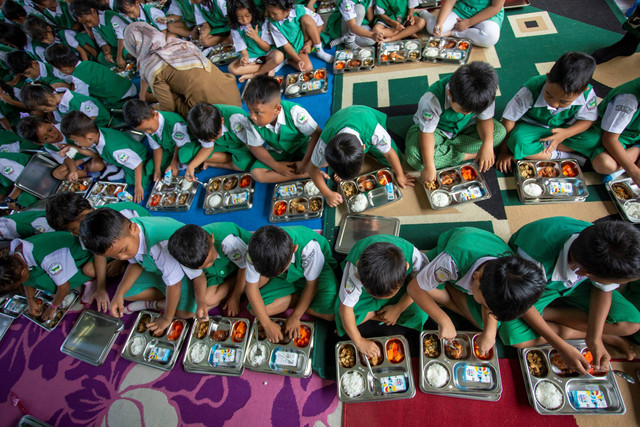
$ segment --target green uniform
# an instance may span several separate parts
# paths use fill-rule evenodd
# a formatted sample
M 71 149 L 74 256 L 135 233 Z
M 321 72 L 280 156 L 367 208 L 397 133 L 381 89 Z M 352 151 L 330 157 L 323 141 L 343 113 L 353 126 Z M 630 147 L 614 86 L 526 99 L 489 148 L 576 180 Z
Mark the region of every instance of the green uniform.
M 219 4 L 217 0 L 209 0 L 209 7 L 207 7 L 202 3 L 195 5 L 196 10 L 200 13 L 201 17 L 208 23 L 211 29 L 209 34 L 217 34 L 228 33 L 230 30 L 227 18 L 227 10 L 226 3 L 222 0 Z M 202 22 L 199 21 L 196 13 L 196 22 L 199 26 Z
M 58 112 L 60 116 L 59 122 L 64 115 L 70 111 L 80 111 L 90 117 L 94 117 L 94 122 L 100 127 L 105 127 L 111 124 L 112 118 L 110 112 L 98 99 L 69 90 L 66 90 L 58 106 Z
M 152 215 L 143 207 L 138 204 L 132 202 L 124 201 L 122 202 L 118 202 L 106 205 L 105 204 L 105 208 L 112 209 L 119 212 L 128 211 L 134 212 L 139 217 L 148 217 Z M 130 219 L 137 216 L 130 216 L 125 213 L 125 215 Z
M 27 154 L 22 153 L 0 152 L 0 194 L 9 195 L 14 187 L 15 182 L 22 172 L 24 168 L 30 160 L 31 156 Z M 20 206 L 27 207 L 34 203 L 37 199 L 36 197 L 24 191 L 17 197 L 17 202 Z
M 268 54 L 271 49 L 269 51 L 265 51 L 260 47 L 256 41 L 251 38 L 246 34 L 247 26 L 239 26 L 236 30 L 231 30 L 232 36 L 234 39 L 234 44 L 236 44 L 236 49 L 238 52 L 241 51 L 235 42 L 236 34 L 241 38 L 245 45 L 245 48 L 250 59 L 251 58 L 259 58 Z M 263 35 L 268 27 L 264 21 L 262 24 L 258 26 L 258 37 L 262 38 Z M 269 39 L 273 44 L 270 34 L 267 34 Z
M 271 24 L 276 29 L 283 35 L 292 46 L 296 53 L 300 51 L 304 44 L 304 36 L 301 25 L 300 20 L 306 13 L 304 5 L 297 4 L 292 8 L 295 12 L 296 16 L 292 19 L 287 18 L 282 21 L 276 21 L 270 18 L 268 18 Z
M 343 0 L 338 0 L 334 9 L 327 20 L 325 28 L 321 35 L 323 43 L 327 44 L 331 41 L 343 35 L 342 31 L 343 25 L 343 21 L 346 20 L 341 10 L 347 8 L 346 13 L 352 12 L 351 5 L 342 7 Z M 355 5 L 359 4 L 363 6 L 366 12 L 371 5 L 372 0 L 352 0 Z M 362 26 L 369 26 L 370 24 L 365 15 L 360 24 Z M 318 6 L 317 2 L 315 6 Z
M 384 10 L 384 14 L 391 19 L 396 21 L 402 24 L 406 21 L 407 17 L 408 8 L 408 4 L 407 0 L 376 0 L 376 6 L 381 9 Z M 380 18 L 376 21 L 384 23 Z
M 19 212 L 0 218 L 0 237 L 9 240 L 20 238 L 26 238 L 38 234 L 52 232 L 54 231 L 47 222 L 44 210 L 27 211 Z
M 121 27 L 123 21 L 124 24 L 130 23 L 128 19 L 117 12 L 108 9 L 104 11 L 97 11 L 101 18 L 98 26 L 91 28 L 95 36 L 100 37 L 112 48 L 112 55 L 115 61 L 118 45 L 118 35 L 119 31 L 125 31 Z M 123 50 L 123 56 L 126 56 L 126 50 Z
M 251 233 L 233 223 L 223 222 L 209 224 L 204 226 L 203 229 L 214 237 L 214 246 L 217 253 L 217 257 L 214 261 L 213 265 L 203 270 L 207 281 L 207 286 L 216 286 L 222 284 L 226 278 L 237 272 L 238 268 L 246 268 L 246 252 Z
M 41 147 L 38 145 L 22 138 L 14 132 L 8 130 L 0 129 L 0 152 L 9 152 L 16 153 L 20 152 L 24 150 L 39 150 Z
M 640 310 L 640 280 L 632 282 L 627 284 L 623 292 L 625 299 L 632 303 L 636 308 Z M 632 335 L 633 339 L 638 343 L 640 343 L 640 331 Z
M 106 66 L 90 61 L 80 61 L 72 73 L 75 85 L 77 79 L 82 84 L 88 86 L 88 95 L 97 99 L 104 103 L 108 108 L 120 108 L 124 103 L 126 98 L 132 89 L 132 85 L 131 81 L 123 77 L 119 76 Z M 131 96 L 135 96 L 135 92 Z
M 143 175 L 142 178 L 142 186 L 145 187 L 149 182 L 149 175 L 145 174 L 145 164 L 148 159 L 148 153 L 145 146 L 137 142 L 124 133 L 113 129 L 105 128 L 99 128 L 100 134 L 100 139 L 97 145 L 92 148 L 107 162 L 120 167 L 125 171 L 125 180 L 127 184 L 135 184 L 135 170 L 139 164 L 142 164 Z
M 176 146 L 181 147 L 191 142 L 191 138 L 186 121 L 179 114 L 171 112 L 159 112 L 160 127 L 154 134 L 147 134 L 147 139 L 152 150 L 162 149 L 162 158 L 160 168 L 163 173 L 169 165 L 173 157 Z M 155 165 L 154 162 L 147 162 L 147 173 L 152 176 Z
M 40 12 L 44 16 L 52 23 L 57 27 L 63 29 L 72 29 L 76 25 L 76 21 L 69 10 L 66 1 L 58 1 L 58 9 L 53 12 L 46 8 Z
M 35 79 L 34 83 L 42 83 L 48 86 L 52 86 L 53 84 L 60 83 L 65 83 L 60 77 L 55 75 L 54 69 L 50 64 L 39 61 L 36 61 L 40 69 L 40 73 L 39 77 Z
M 196 22 L 194 8 L 196 7 L 188 0 L 172 0 L 170 7 L 169 5 L 168 15 L 175 14 L 181 16 L 182 18 L 181 20 L 190 26 L 194 26 Z
M 491 5 L 494 0 L 457 0 L 452 10 L 462 19 L 468 19 L 476 15 Z M 489 21 L 493 21 L 497 23 L 501 26 L 504 18 L 504 8 L 499 13 L 490 18 L 486 19 Z

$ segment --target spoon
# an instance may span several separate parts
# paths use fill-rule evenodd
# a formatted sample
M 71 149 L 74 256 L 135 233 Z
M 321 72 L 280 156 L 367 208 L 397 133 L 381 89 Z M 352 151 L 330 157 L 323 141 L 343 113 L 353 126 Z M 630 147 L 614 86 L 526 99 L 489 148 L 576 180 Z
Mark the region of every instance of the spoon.
M 370 364 L 369 359 L 366 355 L 364 358 L 366 362 L 367 366 L 372 377 L 372 382 L 373 394 L 377 396 L 382 395 L 382 392 L 380 380 L 374 374 Z
M 256 323 L 254 330 L 254 336 L 256 344 L 256 350 L 255 355 L 256 359 L 262 357 L 262 348 L 260 343 L 259 342 L 258 327 L 258 323 Z
M 612 370 L 614 374 L 615 374 L 624 379 L 631 384 L 635 384 L 636 382 L 636 380 L 630 375 L 620 370 Z M 640 372 L 637 371 L 637 374 L 640 375 Z

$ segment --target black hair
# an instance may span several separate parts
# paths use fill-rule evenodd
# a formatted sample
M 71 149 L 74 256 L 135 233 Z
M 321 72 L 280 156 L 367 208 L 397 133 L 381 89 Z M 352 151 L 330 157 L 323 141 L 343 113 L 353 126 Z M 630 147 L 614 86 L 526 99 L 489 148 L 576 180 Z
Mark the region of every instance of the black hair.
M 596 62 L 591 56 L 581 52 L 567 52 L 560 57 L 555 63 L 549 72 L 547 76 L 549 82 L 558 84 L 566 94 L 581 94 L 587 87 L 596 67 Z
M 220 135 L 222 127 L 222 116 L 219 110 L 213 105 L 206 103 L 198 103 L 188 112 L 187 119 L 188 126 L 193 136 L 199 140 L 206 141 L 211 141 L 217 139 Z
M 21 19 L 27 16 L 27 12 L 20 4 L 12 0 L 6 0 L 2 6 L 2 12 L 5 18 L 11 21 L 16 21 Z
M 264 0 L 264 6 L 267 7 L 276 7 L 286 11 L 286 10 L 290 10 L 296 3 L 296 1 L 294 0 Z
M 67 137 L 74 136 L 84 137 L 90 133 L 98 133 L 99 129 L 94 120 L 93 120 L 81 111 L 74 110 L 67 113 L 63 118 L 60 125 L 62 134 Z
M 76 19 L 83 16 L 90 15 L 94 9 L 97 14 L 100 10 L 104 10 L 101 5 L 94 1 L 90 0 L 75 0 L 68 3 L 69 10 L 72 15 Z
M 70 47 L 61 43 L 55 43 L 46 48 L 45 53 L 45 60 L 54 67 L 59 69 L 63 67 L 74 67 L 80 59 L 78 53 Z
M 27 52 L 23 51 L 14 51 L 8 53 L 6 57 L 6 63 L 8 67 L 10 72 L 16 75 L 24 73 L 35 61 Z
M 21 50 L 25 49 L 27 42 L 27 37 L 25 33 L 21 28 L 16 25 L 4 22 L 0 22 L 0 43 L 4 44 L 11 47 Z
M 33 142 L 37 144 L 43 144 L 38 138 L 38 128 L 42 125 L 50 122 L 40 117 L 34 116 L 28 116 L 28 117 L 21 119 L 17 126 L 17 132 L 19 136 L 26 140 Z
M 494 102 L 498 86 L 498 77 L 494 68 L 490 65 L 483 62 L 476 61 L 460 67 L 456 70 L 449 81 L 449 89 L 452 101 L 458 103 L 466 113 L 474 113 L 479 114 L 487 108 Z
M 252 16 L 252 20 L 250 24 L 253 27 L 258 26 L 262 24 L 262 20 L 263 15 L 258 9 L 256 3 L 252 0 L 227 0 L 227 16 L 229 23 L 230 28 L 237 30 L 240 26 L 240 25 L 237 19 L 237 10 L 248 9 Z
M 55 37 L 55 31 L 54 27 L 41 18 L 37 16 L 33 15 L 29 15 L 24 25 L 24 31 L 34 40 L 38 42 L 42 42 L 46 35 L 48 31 L 50 28 Z
M 545 289 L 547 280 L 541 268 L 533 262 L 517 256 L 504 256 L 487 262 L 484 267 L 479 287 L 488 308 L 498 321 L 509 321 L 520 317 L 539 299 Z
M 603 221 L 590 226 L 581 231 L 576 239 L 571 245 L 569 252 L 571 259 L 579 265 L 582 269 L 590 274 L 602 279 L 608 279 L 613 281 L 633 279 L 640 277 L 640 231 L 631 224 L 618 221 Z
M 367 247 L 361 254 L 357 264 L 357 273 L 359 278 L 367 292 L 372 296 L 376 298 L 387 298 L 402 286 L 406 277 L 406 259 L 401 249 L 397 246 L 388 242 L 375 242 Z
M 171 255 L 181 264 L 192 269 L 198 269 L 204 264 L 213 244 L 210 234 L 201 227 L 193 224 L 188 224 L 175 231 L 168 241 L 168 249 Z
M 6 254 L 0 257 L 0 293 L 11 293 L 20 289 L 21 284 L 21 276 L 20 272 L 23 265 L 17 255 L 12 255 Z
M 291 237 L 281 228 L 272 225 L 268 225 L 260 228 L 254 233 L 250 239 L 248 246 L 248 254 L 257 272 L 266 277 L 270 278 L 275 277 L 282 273 L 290 264 L 293 253 L 294 246 Z
M 81 194 L 73 192 L 64 192 L 54 194 L 46 199 L 46 209 L 45 213 L 48 224 L 56 231 L 67 231 L 69 223 L 77 220 L 84 211 L 93 209 L 90 203 Z
M 55 91 L 50 87 L 42 84 L 28 84 L 21 91 L 22 102 L 31 110 L 34 110 L 41 106 L 51 106 L 51 98 Z
M 134 128 L 140 126 L 141 122 L 144 120 L 150 119 L 152 117 L 155 110 L 153 108 L 150 104 L 144 101 L 137 99 L 131 99 L 126 102 L 123 107 L 123 114 L 125 122 L 130 126 Z
M 136 0 L 115 0 L 114 5 L 115 9 L 123 13 L 125 13 L 124 5 L 125 6 L 135 6 L 136 4 Z
M 275 99 L 280 100 L 281 96 L 280 87 L 280 83 L 274 78 L 265 74 L 260 74 L 251 79 L 251 80 L 247 85 L 243 94 L 243 100 L 246 105 L 265 104 L 270 102 Z
M 325 157 L 328 165 L 341 179 L 350 179 L 356 176 L 359 172 L 362 166 L 364 159 L 364 150 L 361 142 L 355 135 L 348 133 L 339 133 L 329 140 L 325 152 Z
M 104 254 L 129 228 L 131 221 L 121 213 L 113 209 L 107 208 L 99 208 L 87 214 L 84 218 L 80 225 L 80 240 L 88 250 L 95 254 L 100 255 Z

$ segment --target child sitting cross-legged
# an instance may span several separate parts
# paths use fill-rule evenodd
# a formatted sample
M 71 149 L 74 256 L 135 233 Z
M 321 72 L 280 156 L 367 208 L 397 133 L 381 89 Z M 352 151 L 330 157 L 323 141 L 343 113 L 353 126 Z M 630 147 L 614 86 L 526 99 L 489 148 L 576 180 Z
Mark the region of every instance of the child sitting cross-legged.
M 47 47 L 55 43 L 62 43 L 74 49 L 79 55 L 81 60 L 85 61 L 94 58 L 98 58 L 104 61 L 103 56 L 99 56 L 97 47 L 89 35 L 83 32 L 78 32 L 67 29 L 59 29 L 38 16 L 30 15 L 24 25 L 24 30 L 31 39 L 31 51 L 39 58 L 45 59 L 45 52 Z
M 167 19 L 163 11 L 151 4 L 147 4 L 138 0 L 115 0 L 115 6 L 117 10 L 133 22 L 139 21 L 148 23 L 166 35 L 167 33 Z
M 395 41 L 404 39 L 417 33 L 425 27 L 425 19 L 414 15 L 414 11 L 418 4 L 418 0 L 377 0 L 375 8 L 378 17 L 377 22 L 372 29 L 372 33 L 382 33 L 385 41 Z

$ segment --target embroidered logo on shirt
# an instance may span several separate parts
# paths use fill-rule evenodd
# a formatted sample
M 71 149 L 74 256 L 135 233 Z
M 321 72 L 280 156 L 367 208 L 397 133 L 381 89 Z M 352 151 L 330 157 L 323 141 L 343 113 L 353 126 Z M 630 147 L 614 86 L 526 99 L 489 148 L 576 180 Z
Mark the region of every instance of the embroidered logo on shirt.
M 347 280 L 345 284 L 345 289 L 346 293 L 350 295 L 355 289 L 356 288 L 355 284 L 351 278 L 347 278 Z
M 349 3 L 345 3 L 345 12 L 346 10 L 348 12 L 352 10 L 352 5 Z
M 524 103 L 520 96 L 516 95 L 514 98 L 515 101 L 519 109 L 520 107 L 520 109 L 524 108 Z
M 433 119 L 433 115 L 431 111 L 426 109 L 422 112 L 423 119 L 427 121 L 431 121 Z
M 10 166 L 6 166 L 3 170 L 3 174 L 7 175 L 11 175 L 14 171 L 14 169 Z
M 56 275 L 60 273 L 63 269 L 62 265 L 59 263 L 53 263 L 49 268 L 49 270 L 48 270 L 51 275 Z
M 42 233 L 46 232 L 45 228 L 42 226 L 34 226 L 34 231 L 37 233 Z
M 185 138 L 185 134 L 184 134 L 181 132 L 175 132 L 173 136 L 175 140 L 183 140 Z
M 587 104 L 587 108 L 588 110 L 592 110 L 596 108 L 597 104 L 596 97 L 594 96 L 589 100 Z
M 240 252 L 236 250 L 237 251 L 232 252 L 229 256 L 229 257 L 231 260 L 236 261 L 241 258 L 241 256 Z
M 300 112 L 300 114 L 299 112 L 296 119 L 300 124 L 304 124 L 308 121 L 308 117 L 304 113 Z
M 88 104 L 86 105 L 85 105 L 84 109 L 88 112 L 90 112 L 92 110 L 92 106 Z
M 119 26 L 118 22 L 116 21 L 112 21 L 112 23 L 111 23 L 113 28 L 118 28 Z
M 233 128 L 235 132 L 239 132 L 243 130 L 244 129 L 243 125 L 240 122 L 236 122 Z
M 446 269 L 442 267 L 440 267 L 436 269 L 434 273 L 436 280 L 438 283 L 442 283 L 447 281 L 451 279 L 451 272 L 450 272 Z
M 624 114 L 630 114 L 632 113 L 632 109 L 630 107 L 622 105 L 616 105 L 615 110 L 615 111 L 620 112 Z
M 311 264 L 315 256 L 315 249 L 313 249 L 308 255 L 302 258 L 302 268 L 305 269 Z
M 127 161 L 129 157 L 126 153 L 123 153 L 118 156 L 120 157 L 118 157 L 121 162 L 123 162 Z
M 0 152 L 9 152 L 9 148 L 5 145 L 1 146 L 0 147 Z

